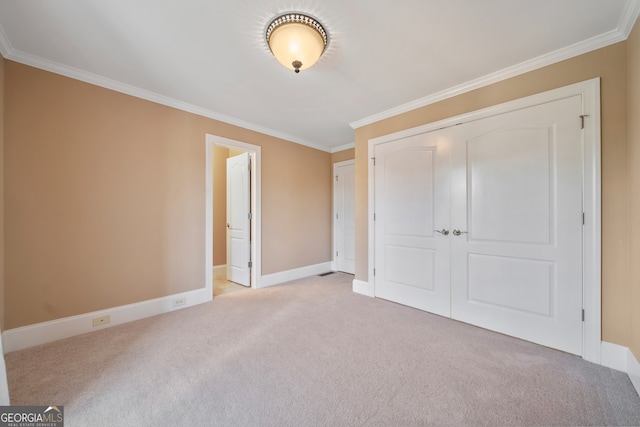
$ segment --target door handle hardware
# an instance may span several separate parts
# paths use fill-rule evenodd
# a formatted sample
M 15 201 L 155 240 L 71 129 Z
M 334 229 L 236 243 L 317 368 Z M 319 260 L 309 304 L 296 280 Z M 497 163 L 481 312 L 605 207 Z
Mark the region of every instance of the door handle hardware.
M 227 223 L 226 226 L 227 228 L 231 228 L 231 227 L 230 223 Z
M 462 234 L 468 234 L 468 232 L 466 231 L 461 231 L 457 229 L 455 229 L 452 231 L 453 235 L 458 236 L 460 236 Z
M 447 236 L 449 234 L 449 230 L 448 230 L 444 228 L 441 230 L 434 230 L 434 231 L 439 233 L 445 236 Z

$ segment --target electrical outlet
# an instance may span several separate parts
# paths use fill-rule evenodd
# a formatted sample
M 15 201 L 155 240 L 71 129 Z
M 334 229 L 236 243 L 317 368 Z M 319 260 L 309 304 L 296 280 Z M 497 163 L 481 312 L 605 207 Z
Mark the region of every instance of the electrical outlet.
M 181 297 L 173 300 L 173 307 L 181 306 L 186 304 L 186 297 Z
M 110 323 L 111 319 L 110 320 L 110 315 L 103 315 L 105 316 L 96 317 L 92 319 L 93 327 L 99 326 Z

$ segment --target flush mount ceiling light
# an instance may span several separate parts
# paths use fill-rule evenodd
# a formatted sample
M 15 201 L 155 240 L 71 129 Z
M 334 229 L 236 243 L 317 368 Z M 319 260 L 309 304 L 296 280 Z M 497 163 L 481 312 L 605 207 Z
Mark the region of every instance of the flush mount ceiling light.
M 266 41 L 271 51 L 279 62 L 286 67 L 292 69 L 297 73 L 301 70 L 307 69 L 316 63 L 326 48 L 327 42 L 327 34 L 324 28 L 315 18 L 299 13 L 289 13 L 276 17 L 266 29 Z

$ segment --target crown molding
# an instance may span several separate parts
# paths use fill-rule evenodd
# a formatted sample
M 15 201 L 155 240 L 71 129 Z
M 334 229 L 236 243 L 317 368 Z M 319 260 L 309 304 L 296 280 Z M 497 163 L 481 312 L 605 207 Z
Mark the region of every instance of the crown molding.
M 331 148 L 331 153 L 335 153 L 353 148 L 355 148 L 355 142 L 353 142 L 347 144 Z
M 558 50 L 551 52 L 521 63 L 467 82 L 401 105 L 350 123 L 351 128 L 355 129 L 447 99 L 514 77 L 556 63 L 626 40 L 640 14 L 640 0 L 628 0 L 626 7 L 618 28 Z
M 5 32 L 4 33 L 4 29 L 0 26 L 0 54 L 7 60 L 9 56 L 13 49 Z
M 629 0 L 626 5 L 620 24 L 618 28 L 624 35 L 625 41 L 629 36 L 635 25 L 640 15 L 640 0 Z
M 219 121 L 253 131 L 330 153 L 330 149 L 301 138 L 229 116 L 166 96 L 107 78 L 72 67 L 64 65 L 22 52 L 12 48 L 0 26 L 0 51 L 5 58 L 13 61 L 101 87 L 159 104 Z
M 640 0 L 628 0 L 618 28 L 575 44 L 467 82 L 395 107 L 350 123 L 351 128 L 355 129 L 419 108 L 532 71 L 627 39 L 640 15 Z M 356 144 L 352 143 L 332 148 L 325 147 L 299 137 L 242 120 L 133 86 L 67 66 L 16 50 L 12 46 L 2 27 L 0 27 L 0 54 L 6 59 L 10 60 L 125 94 L 236 126 L 319 150 L 332 153 L 351 148 Z

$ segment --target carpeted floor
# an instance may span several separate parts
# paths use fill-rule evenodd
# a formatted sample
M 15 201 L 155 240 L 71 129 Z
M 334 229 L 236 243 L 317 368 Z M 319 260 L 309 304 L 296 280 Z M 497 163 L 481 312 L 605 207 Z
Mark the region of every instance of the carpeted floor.
M 640 398 L 626 375 L 567 354 L 378 299 L 368 298 L 351 292 L 352 275 L 334 274 L 323 277 L 313 277 L 266 289 L 238 291 L 215 298 L 213 302 L 6 355 L 11 401 L 14 405 L 65 405 L 66 426 L 383 426 L 468 425 L 640 425 Z

